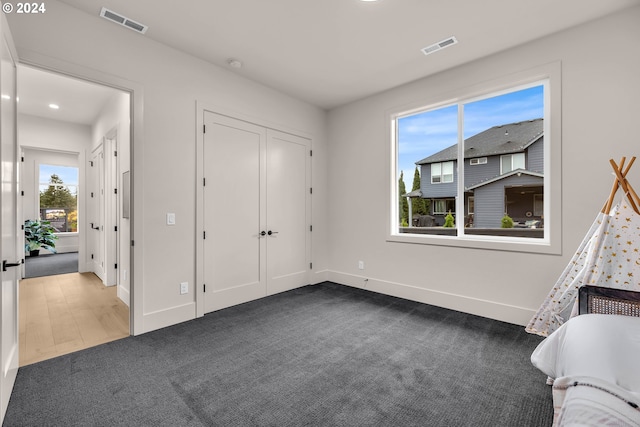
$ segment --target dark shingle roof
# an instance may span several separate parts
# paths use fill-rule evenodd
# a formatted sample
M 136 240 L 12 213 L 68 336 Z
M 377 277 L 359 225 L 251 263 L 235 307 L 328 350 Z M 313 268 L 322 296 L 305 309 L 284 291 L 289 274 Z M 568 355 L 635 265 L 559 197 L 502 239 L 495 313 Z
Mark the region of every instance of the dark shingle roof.
M 493 127 L 477 134 L 465 140 L 465 150 L 464 157 L 465 159 L 521 152 L 543 135 L 543 118 L 502 125 Z M 456 144 L 415 163 L 419 165 L 452 160 L 457 160 L 457 144 Z

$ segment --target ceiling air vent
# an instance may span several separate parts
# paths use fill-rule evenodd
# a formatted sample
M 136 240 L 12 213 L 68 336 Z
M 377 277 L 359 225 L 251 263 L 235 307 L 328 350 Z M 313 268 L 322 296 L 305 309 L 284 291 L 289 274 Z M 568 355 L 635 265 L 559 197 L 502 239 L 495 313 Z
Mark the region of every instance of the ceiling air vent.
M 112 11 L 104 7 L 100 11 L 100 16 L 111 21 L 121 25 L 137 32 L 143 34 L 147 31 L 148 27 L 144 25 L 132 20 Z
M 420 50 L 426 55 L 428 55 L 435 52 L 450 46 L 458 43 L 458 40 L 453 36 L 448 38 L 437 43 L 431 45 Z

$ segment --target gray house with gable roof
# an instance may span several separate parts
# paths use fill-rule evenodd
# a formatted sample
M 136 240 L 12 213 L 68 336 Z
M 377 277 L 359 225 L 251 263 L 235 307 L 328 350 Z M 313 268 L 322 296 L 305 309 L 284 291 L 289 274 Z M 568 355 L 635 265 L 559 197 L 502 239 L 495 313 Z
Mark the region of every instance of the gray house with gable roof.
M 464 217 L 465 225 L 477 228 L 501 228 L 501 218 L 507 213 L 513 219 L 517 226 L 538 227 L 543 226 L 543 183 L 544 177 L 543 162 L 543 118 L 515 123 L 495 126 L 465 140 L 464 145 L 464 201 L 465 211 L 462 216 L 456 212 L 455 202 L 458 183 L 457 146 L 456 144 L 415 163 L 421 167 L 421 197 L 431 201 L 431 213 L 436 219 L 436 225 L 442 225 L 446 214 L 450 212 L 456 216 L 456 222 Z

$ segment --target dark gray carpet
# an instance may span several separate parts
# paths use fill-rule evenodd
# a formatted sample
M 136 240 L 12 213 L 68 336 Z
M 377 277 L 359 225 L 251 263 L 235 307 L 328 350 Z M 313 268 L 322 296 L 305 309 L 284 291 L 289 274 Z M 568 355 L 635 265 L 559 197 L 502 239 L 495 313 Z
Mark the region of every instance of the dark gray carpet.
M 550 388 L 545 384 L 546 377 L 531 365 L 529 356 L 541 338 L 525 333 L 522 327 L 329 283 L 306 287 L 209 314 L 203 318 L 29 366 L 20 368 L 4 426 L 386 426 L 551 426 L 553 413 Z
M 72 252 L 70 253 L 48 254 L 25 258 L 25 278 L 29 278 L 78 272 L 78 252 Z

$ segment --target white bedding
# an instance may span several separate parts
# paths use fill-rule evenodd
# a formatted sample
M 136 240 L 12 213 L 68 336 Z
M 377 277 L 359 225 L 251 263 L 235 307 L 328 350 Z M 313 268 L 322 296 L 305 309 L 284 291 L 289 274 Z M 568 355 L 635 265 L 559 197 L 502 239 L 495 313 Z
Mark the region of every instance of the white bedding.
M 631 426 L 640 426 L 640 380 L 640 318 L 613 315 L 589 314 L 574 317 L 541 342 L 531 356 L 532 363 L 548 376 L 555 379 L 553 390 L 556 425 L 569 426 L 608 425 Z

